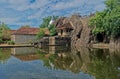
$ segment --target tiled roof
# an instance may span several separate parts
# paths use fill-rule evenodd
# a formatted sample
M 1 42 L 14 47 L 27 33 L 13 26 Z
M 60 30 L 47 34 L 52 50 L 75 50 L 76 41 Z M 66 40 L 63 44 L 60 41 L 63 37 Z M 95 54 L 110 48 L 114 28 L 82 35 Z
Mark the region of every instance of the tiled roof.
M 12 34 L 19 35 L 34 35 L 38 33 L 39 32 L 39 28 L 21 28 L 17 30 Z
M 68 18 L 64 17 L 60 17 L 62 18 L 58 18 L 53 24 L 55 25 L 56 29 L 73 29 L 73 27 L 70 23 Z
M 69 29 L 73 29 L 72 25 L 69 23 L 67 23 L 62 25 L 56 28 L 59 29 L 66 29 L 64 28 Z
M 16 30 L 9 30 L 9 34 L 13 34 Z

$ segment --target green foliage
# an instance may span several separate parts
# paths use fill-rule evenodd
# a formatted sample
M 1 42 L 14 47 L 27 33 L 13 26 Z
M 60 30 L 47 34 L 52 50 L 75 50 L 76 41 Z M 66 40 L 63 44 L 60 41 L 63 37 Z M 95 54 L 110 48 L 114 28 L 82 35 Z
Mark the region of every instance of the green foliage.
M 40 28 L 48 28 L 50 22 L 52 18 L 52 16 L 48 16 L 48 17 L 43 18 L 43 21 L 41 25 L 40 24 Z M 58 17 L 59 16 L 53 16 L 53 17 L 55 21 Z
M 7 41 L 7 44 L 12 45 L 16 44 L 15 43 L 14 41 Z
M 40 30 L 38 34 L 37 33 L 37 37 L 38 39 L 44 37 L 45 35 L 45 29 L 44 28 L 40 28 Z
M 4 42 L 2 41 L 4 40 L 0 39 L 0 44 Z
M 91 26 L 94 26 L 93 30 L 91 31 L 95 34 L 99 34 L 97 33 L 105 32 L 108 36 L 117 37 L 120 35 L 120 0 L 108 0 L 104 3 L 106 3 L 107 7 L 104 11 L 101 12 L 97 12 L 94 17 L 91 18 L 90 23 Z
M 52 36 L 56 35 L 56 33 L 57 33 L 54 25 L 53 24 L 49 26 L 50 34 Z
M 9 39 L 10 37 L 10 33 L 7 31 L 11 29 L 5 24 L 3 23 L 1 24 L 0 25 L 0 38 L 3 39 Z
M 52 68 L 51 62 L 53 64 L 55 60 L 56 56 L 53 54 L 48 54 L 44 52 L 43 52 L 39 49 L 37 49 L 36 53 L 37 53 L 41 61 L 42 60 L 44 62 L 44 66 L 50 69 Z M 49 55 L 47 58 L 46 55 Z
M 45 36 L 45 30 L 43 29 L 48 28 L 50 32 L 51 37 L 52 36 L 56 34 L 55 26 L 52 24 L 50 24 L 51 19 L 55 18 L 54 19 L 55 21 L 58 17 L 57 16 L 53 16 L 52 18 L 52 16 L 48 16 L 48 17 L 43 18 L 43 21 L 41 25 L 40 26 L 40 30 L 37 36 L 37 38 L 43 38 L 41 37 Z
M 8 49 L 2 48 L 4 49 L 0 48 L 0 63 L 5 64 L 10 57 L 11 57 L 11 54 L 10 49 Z

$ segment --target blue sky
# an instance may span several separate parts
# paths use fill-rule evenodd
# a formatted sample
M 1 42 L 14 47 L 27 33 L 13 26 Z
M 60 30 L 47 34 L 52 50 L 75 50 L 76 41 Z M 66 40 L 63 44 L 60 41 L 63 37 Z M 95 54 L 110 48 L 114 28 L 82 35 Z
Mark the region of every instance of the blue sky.
M 93 13 L 97 11 L 102 11 L 105 7 L 104 1 L 106 0 L 0 0 L 0 21 L 4 22 L 12 29 L 16 29 L 23 25 L 29 25 L 33 27 L 39 27 L 40 23 L 41 25 L 42 19 L 43 18 L 47 16 L 54 16 L 52 15 L 61 16 L 69 16 L 74 13 L 80 13 L 82 15 L 90 15 L 88 14 Z

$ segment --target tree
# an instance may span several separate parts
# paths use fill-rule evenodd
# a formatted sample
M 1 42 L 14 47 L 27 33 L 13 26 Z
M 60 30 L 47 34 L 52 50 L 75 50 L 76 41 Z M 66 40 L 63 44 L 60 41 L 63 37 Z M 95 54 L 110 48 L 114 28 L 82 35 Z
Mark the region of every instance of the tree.
M 49 25 L 52 18 L 53 19 L 55 20 L 59 17 L 57 16 L 49 16 L 44 18 L 43 17 L 43 21 L 41 25 L 40 24 L 40 28 L 48 28 Z
M 52 36 L 56 35 L 57 31 L 56 33 L 55 25 L 51 24 L 49 27 L 51 37 Z
M 45 32 L 44 28 L 40 28 L 40 30 L 38 34 L 37 33 L 37 37 L 38 39 L 44 37 L 45 36 Z
M 45 34 L 45 29 L 48 28 L 50 32 L 51 37 L 52 36 L 56 34 L 56 30 L 54 25 L 52 24 L 50 24 L 50 22 L 53 18 L 55 20 L 59 17 L 55 16 L 50 16 L 43 18 L 43 21 L 41 25 L 40 26 L 40 30 L 37 36 L 37 38 L 40 38 L 44 36 Z
M 94 17 L 91 18 L 90 22 L 91 26 L 95 26 L 94 27 L 92 31 L 95 35 L 96 34 L 103 32 L 107 35 L 111 37 L 115 37 L 113 38 L 118 37 L 119 37 L 120 33 L 120 0 L 107 0 L 105 3 L 107 7 L 106 8 L 105 10 L 101 12 L 97 12 Z
M 6 24 L 2 23 L 0 26 L 0 39 L 4 40 L 5 39 L 10 39 L 10 35 L 9 31 L 10 29 Z

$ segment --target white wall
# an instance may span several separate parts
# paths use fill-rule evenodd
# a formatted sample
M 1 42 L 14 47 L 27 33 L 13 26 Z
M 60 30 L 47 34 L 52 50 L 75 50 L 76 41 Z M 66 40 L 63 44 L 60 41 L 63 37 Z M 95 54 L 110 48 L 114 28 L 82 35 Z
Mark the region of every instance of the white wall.
M 31 42 L 35 40 L 36 39 L 36 35 L 12 35 L 11 38 L 11 40 L 15 42 L 15 44 L 26 44 Z

